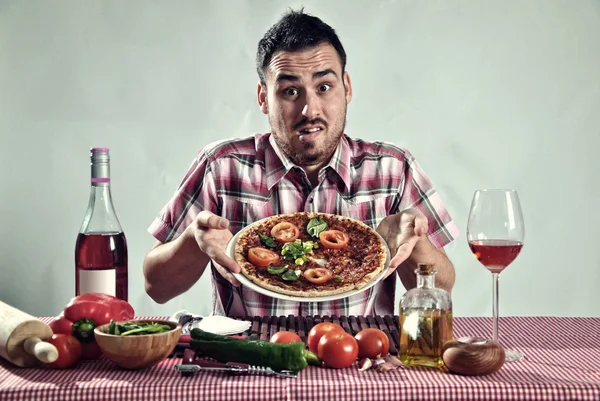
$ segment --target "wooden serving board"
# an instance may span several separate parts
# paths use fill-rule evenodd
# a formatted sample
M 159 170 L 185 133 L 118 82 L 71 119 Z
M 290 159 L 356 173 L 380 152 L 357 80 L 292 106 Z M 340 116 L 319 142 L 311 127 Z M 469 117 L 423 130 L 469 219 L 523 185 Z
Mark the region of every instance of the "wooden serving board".
M 259 339 L 268 341 L 274 333 L 285 330 L 294 332 L 298 334 L 302 340 L 306 343 L 308 334 L 313 326 L 321 322 L 332 322 L 341 325 L 346 332 L 354 336 L 363 329 L 368 328 L 376 328 L 380 329 L 388 336 L 390 343 L 390 354 L 397 355 L 399 347 L 399 321 L 398 316 L 387 315 L 383 316 L 326 316 L 300 317 L 289 315 L 290 316 L 236 317 L 237 320 L 252 321 L 250 329 L 242 333 L 251 340 L 255 340 Z

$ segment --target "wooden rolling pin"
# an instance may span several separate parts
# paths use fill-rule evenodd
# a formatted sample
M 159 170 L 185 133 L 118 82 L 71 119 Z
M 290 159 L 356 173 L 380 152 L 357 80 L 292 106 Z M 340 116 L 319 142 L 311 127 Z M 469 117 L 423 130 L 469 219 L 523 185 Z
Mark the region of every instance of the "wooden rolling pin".
M 13 307 L 1 301 L 0 302 L 0 356 L 19 367 L 35 367 L 39 366 L 43 363 L 53 363 L 58 357 L 58 352 L 55 346 L 42 340 L 52 337 L 53 333 L 49 326 L 40 320 Z

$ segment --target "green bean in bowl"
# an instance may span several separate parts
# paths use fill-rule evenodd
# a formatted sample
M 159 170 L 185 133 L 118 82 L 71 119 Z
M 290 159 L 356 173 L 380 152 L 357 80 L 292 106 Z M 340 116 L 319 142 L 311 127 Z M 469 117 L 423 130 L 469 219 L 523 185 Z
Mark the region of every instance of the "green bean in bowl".
M 147 323 L 149 322 L 127 322 L 120 324 L 112 320 L 109 322 L 107 334 L 118 335 L 122 336 L 135 335 L 143 335 L 161 333 L 174 329 L 168 325 L 155 322 Z

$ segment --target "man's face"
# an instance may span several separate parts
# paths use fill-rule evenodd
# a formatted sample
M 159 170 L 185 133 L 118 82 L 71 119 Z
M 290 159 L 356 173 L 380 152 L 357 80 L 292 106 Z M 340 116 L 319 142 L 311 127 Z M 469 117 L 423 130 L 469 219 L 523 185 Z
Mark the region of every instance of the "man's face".
M 258 101 L 262 111 L 268 116 L 272 134 L 280 147 L 297 165 L 304 167 L 321 167 L 327 163 L 335 150 L 345 127 L 347 105 L 350 101 L 352 93 L 350 79 L 347 73 L 342 74 L 342 67 L 336 50 L 329 44 L 322 44 L 315 47 L 295 52 L 278 52 L 274 54 L 266 72 L 266 85 L 258 84 Z

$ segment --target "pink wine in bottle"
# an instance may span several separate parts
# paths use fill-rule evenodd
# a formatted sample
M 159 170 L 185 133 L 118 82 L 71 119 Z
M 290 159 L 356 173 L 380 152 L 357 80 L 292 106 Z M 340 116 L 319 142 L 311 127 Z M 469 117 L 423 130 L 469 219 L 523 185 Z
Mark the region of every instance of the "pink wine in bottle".
M 110 165 L 109 148 L 92 148 L 91 153 L 91 186 L 88 207 L 77 238 L 75 250 L 76 281 L 75 295 L 93 292 L 106 293 L 126 301 L 128 300 L 128 264 L 127 241 L 118 219 L 113 205 L 110 186 Z

